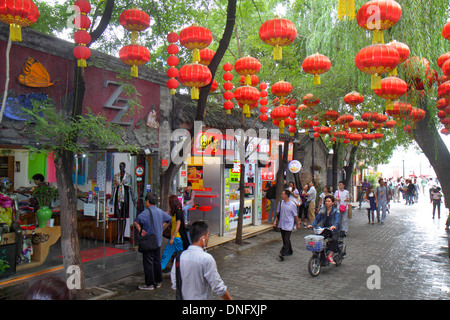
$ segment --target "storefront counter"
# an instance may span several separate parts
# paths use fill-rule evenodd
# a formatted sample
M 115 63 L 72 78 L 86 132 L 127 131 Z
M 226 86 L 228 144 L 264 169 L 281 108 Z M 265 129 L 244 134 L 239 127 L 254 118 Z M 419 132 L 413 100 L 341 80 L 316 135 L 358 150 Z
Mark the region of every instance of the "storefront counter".
M 225 232 L 227 232 L 237 228 L 238 223 L 240 200 L 233 200 L 229 199 L 229 205 L 225 207 Z M 252 222 L 253 215 L 254 199 L 250 198 L 244 198 L 244 209 L 243 222 L 243 226 L 251 224 Z

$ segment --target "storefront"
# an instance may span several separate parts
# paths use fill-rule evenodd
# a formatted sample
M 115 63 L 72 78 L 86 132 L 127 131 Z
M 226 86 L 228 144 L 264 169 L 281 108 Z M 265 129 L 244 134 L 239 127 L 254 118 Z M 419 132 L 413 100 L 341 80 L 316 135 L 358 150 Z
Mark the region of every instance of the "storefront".
M 265 212 L 263 194 L 263 182 L 274 180 L 278 165 L 278 145 L 285 145 L 280 141 L 273 141 L 265 139 L 252 138 L 247 147 L 245 169 L 245 187 L 243 191 L 239 190 L 240 174 L 241 167 L 238 158 L 238 149 L 235 136 L 223 134 L 218 130 L 211 129 L 199 133 L 192 148 L 192 153 L 180 170 L 178 177 L 178 191 L 181 198 L 183 188 L 190 182 L 195 193 L 195 207 L 189 211 L 189 222 L 200 220 L 206 221 L 209 225 L 211 234 L 221 236 L 236 231 L 239 217 L 240 192 L 245 192 L 243 220 L 243 226 L 252 225 L 260 225 L 262 221 L 267 219 L 267 213 L 264 219 Z M 289 159 L 292 159 L 292 142 L 289 149 Z

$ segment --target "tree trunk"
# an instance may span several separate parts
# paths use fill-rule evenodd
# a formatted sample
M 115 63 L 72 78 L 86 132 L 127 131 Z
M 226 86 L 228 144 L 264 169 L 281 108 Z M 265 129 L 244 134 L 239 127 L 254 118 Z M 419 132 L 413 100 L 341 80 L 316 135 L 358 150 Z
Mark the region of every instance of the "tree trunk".
M 427 99 L 426 97 L 420 100 L 420 106 L 426 113 L 425 118 L 417 123 L 416 128 L 413 132 L 414 137 L 422 151 L 428 159 L 435 172 L 441 186 L 445 201 L 445 207 L 450 209 L 450 181 L 448 178 L 448 174 L 450 171 L 450 154 L 447 147 L 441 138 L 438 132 L 435 124 L 431 118 L 427 103 Z
M 333 149 L 332 166 L 332 191 L 337 190 L 338 186 L 338 163 L 339 153 L 338 155 L 340 143 L 339 142 L 335 142 L 333 145 Z
M 352 195 L 351 188 L 352 177 L 355 165 L 355 159 L 356 153 L 358 149 L 358 146 L 352 146 L 352 147 L 349 160 L 348 165 L 344 167 L 346 174 L 344 181 L 346 188 L 350 193 Z
M 61 247 L 63 255 L 63 262 L 66 272 L 70 266 L 79 267 L 79 277 L 74 281 L 78 281 L 79 287 L 73 288 L 75 295 L 80 296 L 84 295 L 85 283 L 84 268 L 81 259 L 77 227 L 77 199 L 75 195 L 75 190 L 72 179 L 72 175 L 74 155 L 71 151 L 61 151 L 55 158 L 55 164 L 60 202 L 61 214 Z

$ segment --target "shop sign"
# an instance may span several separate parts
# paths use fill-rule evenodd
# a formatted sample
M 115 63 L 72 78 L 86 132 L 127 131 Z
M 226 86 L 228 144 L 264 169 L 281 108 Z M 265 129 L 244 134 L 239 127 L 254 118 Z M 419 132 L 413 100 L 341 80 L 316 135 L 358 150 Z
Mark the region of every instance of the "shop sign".
M 268 161 L 264 168 L 261 169 L 261 174 L 263 182 L 264 181 L 274 181 L 276 176 L 276 161 Z
M 235 145 L 235 140 L 234 136 L 225 135 L 221 133 L 217 132 L 200 132 L 197 136 L 194 146 L 194 154 L 196 155 L 215 156 L 234 155 Z
M 229 204 L 228 209 L 225 213 L 225 219 L 226 217 L 225 226 L 225 231 L 226 231 L 237 228 L 237 224 L 239 216 L 239 208 L 240 204 L 238 200 Z M 252 206 L 253 201 L 249 200 L 244 202 L 244 204 L 243 225 L 247 225 L 252 223 L 252 218 L 253 204 Z M 227 228 L 228 225 L 228 229 Z
M 288 167 L 289 171 L 293 173 L 297 173 L 301 170 L 302 166 L 300 162 L 297 160 L 293 160 L 289 162 Z

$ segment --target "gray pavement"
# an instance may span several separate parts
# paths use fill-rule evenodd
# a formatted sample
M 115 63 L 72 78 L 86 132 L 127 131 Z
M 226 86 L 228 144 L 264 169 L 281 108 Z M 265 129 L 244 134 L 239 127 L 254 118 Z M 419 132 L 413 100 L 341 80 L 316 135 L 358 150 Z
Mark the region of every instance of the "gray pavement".
M 276 259 L 281 246 L 281 234 L 273 231 L 245 240 L 245 245 L 241 247 L 229 243 L 210 252 L 216 260 L 219 272 L 233 298 L 239 300 L 315 300 L 319 299 L 346 300 L 360 299 L 365 300 L 450 300 L 450 265 L 448 243 L 448 232 L 444 230 L 447 212 L 442 206 L 443 212 L 440 219 L 432 219 L 431 213 L 432 209 L 427 197 L 422 197 L 419 202 L 409 207 L 401 203 L 392 203 L 390 212 L 384 224 L 368 224 L 366 210 L 354 209 L 349 225 L 349 233 L 346 239 L 348 255 L 340 267 L 325 267 L 319 276 L 314 278 L 308 274 L 307 263 L 311 254 L 305 249 L 304 236 L 312 232 L 306 229 L 294 230 L 292 239 L 294 254 L 281 263 Z M 144 280 L 143 271 L 125 278 L 98 286 L 116 293 L 107 300 L 175 300 L 175 293 L 170 287 L 170 276 L 166 274 L 161 288 L 151 291 L 141 291 L 137 288 Z M 221 299 L 213 295 L 214 300 Z

